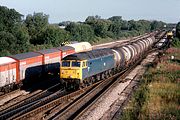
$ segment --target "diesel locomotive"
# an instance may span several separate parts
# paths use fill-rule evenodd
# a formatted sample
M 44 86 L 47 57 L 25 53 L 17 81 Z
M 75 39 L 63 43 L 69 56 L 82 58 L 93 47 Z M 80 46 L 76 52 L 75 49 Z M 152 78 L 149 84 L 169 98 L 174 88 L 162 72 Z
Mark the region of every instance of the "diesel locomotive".
M 60 77 L 61 81 L 65 84 L 66 88 L 71 89 L 71 88 L 76 89 L 87 86 L 94 83 L 98 81 L 106 78 L 114 74 L 123 70 L 133 64 L 139 59 L 141 59 L 144 55 L 154 44 L 157 41 L 154 36 L 150 36 L 152 37 L 145 38 L 132 43 L 129 43 L 125 45 L 113 48 L 108 48 L 92 50 L 93 51 L 82 52 L 74 54 L 69 55 L 62 59 L 62 63 L 60 69 Z

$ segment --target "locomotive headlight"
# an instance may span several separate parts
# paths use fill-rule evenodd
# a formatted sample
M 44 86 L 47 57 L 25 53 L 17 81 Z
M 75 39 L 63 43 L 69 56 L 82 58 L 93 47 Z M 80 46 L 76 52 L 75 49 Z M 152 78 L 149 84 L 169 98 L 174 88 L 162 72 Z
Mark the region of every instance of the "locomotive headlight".
M 64 71 L 62 69 L 61 74 L 64 74 Z

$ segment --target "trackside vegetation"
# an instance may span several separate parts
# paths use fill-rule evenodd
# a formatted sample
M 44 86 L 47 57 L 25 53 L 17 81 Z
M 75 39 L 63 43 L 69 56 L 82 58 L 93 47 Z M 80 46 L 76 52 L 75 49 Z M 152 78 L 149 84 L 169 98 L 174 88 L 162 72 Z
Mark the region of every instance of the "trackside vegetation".
M 156 21 L 140 20 L 137 21 L 133 20 L 123 20 L 121 16 L 113 16 L 107 19 L 104 19 L 99 16 L 88 16 L 84 22 L 78 22 L 64 21 L 59 23 L 53 24 L 49 24 L 49 15 L 42 13 L 35 13 L 25 16 L 18 12 L 14 9 L 10 9 L 4 6 L 0 6 L 0 56 L 3 56 L 37 50 L 49 48 L 60 46 L 62 42 L 71 41 L 87 41 L 93 44 L 109 41 L 120 39 L 128 37 L 135 36 L 161 28 L 166 24 L 160 21 Z
M 175 48 L 180 48 L 180 22 L 178 22 L 177 26 L 176 24 L 176 29 L 175 38 L 173 38 L 172 42 L 172 46 L 177 47 Z
M 144 76 L 139 87 L 128 104 L 125 108 L 121 119 L 124 120 L 136 120 L 134 119 L 144 120 L 148 119 L 149 120 L 153 119 L 160 120 L 168 120 L 170 119 L 175 120 L 179 120 L 180 118 L 180 53 L 180 49 L 178 48 L 169 48 L 165 53 L 165 54 L 161 59 L 156 68 L 149 68 L 149 69 Z M 170 60 L 171 56 L 175 56 L 173 60 Z

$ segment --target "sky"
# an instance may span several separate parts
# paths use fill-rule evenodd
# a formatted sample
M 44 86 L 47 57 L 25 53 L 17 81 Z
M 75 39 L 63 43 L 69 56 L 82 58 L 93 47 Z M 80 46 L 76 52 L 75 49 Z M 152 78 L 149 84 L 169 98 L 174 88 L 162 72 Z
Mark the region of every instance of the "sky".
M 52 23 L 58 23 L 64 21 L 85 21 L 85 19 L 89 16 L 93 16 L 98 15 L 106 19 L 113 16 L 122 16 L 123 19 L 128 20 L 132 19 L 137 20 L 141 19 L 152 20 L 160 20 L 169 23 L 176 23 L 180 21 L 180 0 L 0 0 L 0 4 L 1 6 L 5 6 L 9 8 L 13 8 L 20 13 L 24 15 L 32 14 L 35 12 L 42 12 L 45 14 L 49 15 L 49 22 Z

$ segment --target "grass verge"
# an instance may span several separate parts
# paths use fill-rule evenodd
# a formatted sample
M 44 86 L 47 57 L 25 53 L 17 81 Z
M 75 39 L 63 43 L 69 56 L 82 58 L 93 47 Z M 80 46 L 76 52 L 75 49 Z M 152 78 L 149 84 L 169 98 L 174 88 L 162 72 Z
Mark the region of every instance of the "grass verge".
M 135 93 L 133 95 L 132 99 L 124 109 L 123 116 L 119 119 L 126 120 L 133 120 L 140 119 L 138 120 L 154 119 L 158 120 L 171 119 L 176 120 L 176 119 L 180 120 L 180 49 L 176 48 L 171 48 L 167 50 L 165 54 L 162 58 L 160 64 L 159 62 L 156 68 L 149 68 L 149 69 L 144 76 L 139 87 Z M 170 59 L 172 55 L 174 56 L 174 60 L 170 60 Z

